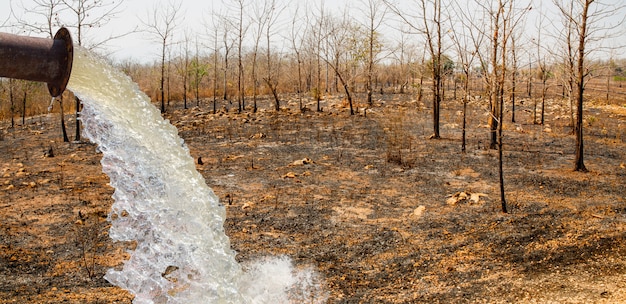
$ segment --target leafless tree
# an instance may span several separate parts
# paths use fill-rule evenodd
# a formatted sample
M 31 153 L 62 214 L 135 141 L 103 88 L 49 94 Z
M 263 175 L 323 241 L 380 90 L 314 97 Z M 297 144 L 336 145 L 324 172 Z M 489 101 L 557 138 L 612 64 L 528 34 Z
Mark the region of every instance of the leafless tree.
M 399 91 L 400 95 L 405 93 L 408 85 L 411 80 L 410 65 L 411 60 L 409 50 L 410 49 L 414 48 L 414 46 L 410 46 L 408 42 L 407 36 L 407 32 L 400 28 L 400 35 L 399 40 L 396 45 L 393 49 L 391 54 L 399 66 L 400 72 L 399 70 L 400 76 Z
M 537 75 L 541 83 L 541 107 L 540 122 L 537 121 L 537 100 L 533 98 L 533 124 L 539 124 L 544 125 L 545 121 L 545 106 L 547 90 L 548 90 L 547 82 L 550 76 L 550 65 L 546 61 L 546 55 L 547 51 L 543 49 L 546 48 L 542 42 L 542 33 L 544 26 L 543 22 L 544 20 L 544 15 L 540 13 L 537 29 L 537 37 L 535 41 L 537 50 Z
M 164 113 L 166 111 L 165 106 L 165 90 L 164 86 L 165 82 L 166 54 L 171 43 L 176 26 L 177 17 L 181 7 L 182 3 L 171 1 L 164 5 L 161 3 L 156 4 L 148 14 L 145 20 L 141 20 L 146 29 L 146 31 L 157 39 L 161 44 L 161 65 L 160 88 L 159 86 L 161 101 L 161 112 Z
M 276 111 L 280 111 L 280 101 L 277 90 L 278 84 L 278 77 L 274 77 L 274 70 L 281 66 L 279 61 L 275 66 L 272 60 L 271 52 L 272 48 L 271 43 L 271 38 L 274 34 L 274 28 L 281 19 L 281 15 L 284 10 L 285 6 L 277 6 L 276 0 L 265 0 L 270 2 L 268 4 L 269 9 L 266 16 L 265 28 L 266 48 L 266 56 L 267 72 L 264 81 L 270 90 L 274 98 Z
M 372 84 L 375 63 L 377 54 L 380 52 L 380 33 L 377 31 L 385 19 L 387 11 L 387 6 L 385 6 L 383 0 L 360 0 L 364 7 L 363 11 L 366 18 L 365 28 L 367 29 L 367 35 L 366 39 L 368 44 L 367 55 L 366 89 L 367 93 L 367 102 L 370 107 L 373 103 L 372 100 L 373 82 Z
M 32 0 L 32 6 L 25 6 L 23 2 L 19 4 L 18 8 L 11 7 L 11 14 L 16 19 L 17 23 L 21 27 L 27 32 L 40 33 L 46 34 L 50 38 L 54 38 L 54 28 L 61 25 L 60 15 L 66 8 L 61 0 Z M 24 15 L 18 15 L 18 11 L 24 12 Z M 42 22 L 32 20 L 34 20 L 45 20 Z
M 15 128 L 15 119 L 14 121 L 15 113 L 15 92 L 14 94 L 16 80 L 11 78 L 9 78 L 8 83 L 8 87 L 10 106 L 11 126 L 11 128 Z M 63 122 L 63 117 L 62 120 Z
M 86 37 L 85 32 L 89 30 L 101 27 L 112 21 L 121 11 L 121 6 L 125 1 L 80 0 L 61 0 L 75 20 L 66 24 L 66 27 L 75 29 L 76 36 L 75 39 L 78 45 L 92 49 L 99 47 L 113 39 L 128 35 L 131 31 L 114 36 L 110 36 L 104 39 L 85 41 Z
M 346 12 L 342 18 L 331 18 L 327 19 L 324 36 L 327 40 L 325 46 L 322 50 L 322 58 L 327 65 L 331 68 L 343 88 L 349 105 L 350 115 L 355 115 L 352 90 L 350 84 L 356 75 L 359 62 L 365 52 L 366 46 L 360 38 L 365 33 L 359 25 L 351 21 Z
M 182 92 L 183 94 L 183 101 L 184 109 L 188 109 L 187 102 L 188 84 L 191 71 L 191 62 L 192 64 L 190 45 L 191 35 L 189 32 L 185 32 L 184 38 L 180 43 L 180 52 L 179 57 L 176 61 L 175 65 L 177 74 L 181 77 L 183 88 Z
M 229 55 L 235 43 L 235 39 L 231 38 L 231 25 L 224 21 L 222 28 L 222 34 L 223 38 L 222 40 L 224 51 L 224 55 L 223 59 L 224 59 L 222 67 L 223 77 L 223 100 L 228 102 L 228 83 L 229 61 Z
M 443 38 L 442 34 L 446 31 L 441 27 L 445 21 L 442 15 L 442 7 L 441 0 L 420 0 L 412 3 L 416 8 L 416 13 L 410 13 L 402 9 L 390 0 L 384 0 L 388 7 L 410 27 L 414 30 L 424 35 L 426 45 L 431 59 L 429 65 L 431 70 L 433 97 L 433 133 L 430 138 L 435 139 L 441 138 L 440 133 L 440 107 L 443 96 L 443 90 L 442 86 L 444 73 L 442 56 L 443 54 Z
M 510 49 L 516 28 L 522 23 L 527 12 L 531 9 L 531 5 L 517 7 L 515 0 L 504 0 L 482 1 L 476 0 L 474 4 L 482 11 L 483 15 L 474 20 L 467 23 L 471 28 L 469 32 L 472 38 L 481 67 L 484 72 L 489 95 L 490 115 L 489 119 L 490 133 L 490 149 L 498 149 L 499 154 L 498 161 L 501 206 L 504 213 L 508 212 L 505 195 L 503 168 L 503 118 L 507 75 L 517 71 L 510 71 L 509 59 Z M 489 22 L 487 27 L 477 22 L 480 18 Z M 483 41 L 487 42 L 484 49 Z
M 107 24 L 113 20 L 121 10 L 121 6 L 125 1 L 111 1 L 111 2 L 99 0 L 61 0 L 70 14 L 74 20 L 64 24 L 69 28 L 73 28 L 75 33 L 75 39 L 78 45 L 91 49 L 97 48 L 112 40 L 128 35 L 136 31 L 136 29 L 116 35 L 112 35 L 106 38 L 98 40 L 91 39 L 86 43 L 86 31 L 93 29 L 99 28 Z M 78 119 L 80 111 L 81 103 L 79 98 L 75 96 L 75 113 L 76 117 L 75 140 L 80 141 L 80 119 Z
M 620 20 L 616 22 L 608 22 L 607 19 L 614 16 L 624 16 L 623 12 L 625 5 L 620 3 L 614 3 L 609 1 L 587 0 L 573 0 L 569 1 L 553 1 L 566 21 L 572 25 L 565 33 L 565 40 L 569 45 L 568 49 L 576 51 L 570 54 L 570 60 L 575 61 L 573 72 L 573 93 L 576 103 L 575 129 L 576 139 L 575 161 L 574 170 L 585 172 L 587 171 L 584 161 L 583 113 L 585 84 L 590 72 L 587 61 L 588 54 L 595 49 L 589 47 L 591 43 L 596 43 L 601 40 L 609 38 L 611 33 L 624 23 L 624 17 Z M 577 42 L 577 47 L 574 47 L 575 41 Z
M 11 9 L 11 13 L 21 27 L 26 31 L 45 34 L 52 39 L 54 36 L 55 27 L 58 27 L 62 23 L 59 16 L 66 9 L 61 0 L 33 0 L 32 7 L 21 6 L 20 8 L 25 14 L 25 16 L 17 15 L 14 9 Z M 55 100 L 58 100 L 60 108 L 61 129 L 64 142 L 69 142 L 69 138 L 67 134 L 67 130 L 65 124 L 65 118 L 63 100 L 63 95 L 58 98 L 53 98 L 50 106 L 52 107 Z M 11 101 L 13 104 L 13 82 L 9 81 L 9 88 L 11 95 Z M 31 20 L 44 20 L 43 22 L 33 21 Z
M 298 97 L 300 110 L 303 110 L 302 93 L 303 88 L 302 77 L 303 77 L 302 73 L 303 57 L 302 50 L 304 46 L 304 38 L 308 33 L 307 27 L 308 21 L 301 23 L 297 21 L 303 17 L 299 15 L 298 6 L 295 11 L 292 15 L 293 17 L 291 23 L 290 37 L 291 47 L 294 54 L 295 54 L 297 67 L 297 85 L 296 92 Z
M 309 55 L 311 61 L 311 65 L 315 73 L 314 81 L 310 81 L 316 83 L 312 89 L 312 93 L 317 105 L 317 111 L 322 112 L 321 104 L 322 84 L 322 65 L 324 49 L 328 49 L 328 29 L 331 18 L 326 9 L 323 0 L 320 5 L 313 14 L 310 25 L 311 30 L 307 36 L 307 40 Z M 328 89 L 328 78 L 325 84 L 326 90 Z
M 461 5 L 453 5 L 450 8 L 458 18 L 456 21 L 449 19 L 450 25 L 450 34 L 456 50 L 456 56 L 460 62 L 457 65 L 461 70 L 463 74 L 462 80 L 463 94 L 462 100 L 463 106 L 462 117 L 462 152 L 466 152 L 466 126 L 467 108 L 468 100 L 471 95 L 470 88 L 470 80 L 472 67 L 476 58 L 478 50 L 475 49 L 476 45 L 481 45 L 484 38 L 484 36 L 477 36 L 478 41 L 473 43 L 468 32 L 472 29 L 463 23 L 463 21 L 472 20 L 476 20 L 475 16 L 469 15 L 473 11 L 464 11 Z
M 248 3 L 244 0 L 230 0 L 225 4 L 237 14 L 231 17 L 234 18 L 229 21 L 236 30 L 237 38 L 237 51 L 238 69 L 237 67 L 238 74 L 237 78 L 238 100 L 238 111 L 241 112 L 245 110 L 245 76 L 243 52 L 244 44 L 249 24 L 245 23 L 244 17 L 245 13 L 248 8 Z
M 566 10 L 566 14 L 562 12 L 561 32 L 558 36 L 562 41 L 562 49 L 560 50 L 561 54 L 556 53 L 554 57 L 560 57 L 562 62 L 559 66 L 561 71 L 561 80 L 563 85 L 569 102 L 570 114 L 570 124 L 572 127 L 572 134 L 574 134 L 576 125 L 575 120 L 574 93 L 575 81 L 574 82 L 576 58 L 576 51 L 573 42 L 575 30 L 576 32 L 575 24 L 572 18 L 566 16 L 574 16 L 573 8 L 574 10 L 573 2 L 568 3 L 570 4 L 565 3 L 559 8 L 561 11 Z
M 253 95 L 253 112 L 257 112 L 258 79 L 257 71 L 258 55 L 261 37 L 263 36 L 263 31 L 265 27 L 265 23 L 267 22 L 267 16 L 269 8 L 267 1 L 258 1 L 253 4 L 254 22 L 254 29 L 253 36 L 254 42 L 252 54 L 251 72 L 252 76 Z

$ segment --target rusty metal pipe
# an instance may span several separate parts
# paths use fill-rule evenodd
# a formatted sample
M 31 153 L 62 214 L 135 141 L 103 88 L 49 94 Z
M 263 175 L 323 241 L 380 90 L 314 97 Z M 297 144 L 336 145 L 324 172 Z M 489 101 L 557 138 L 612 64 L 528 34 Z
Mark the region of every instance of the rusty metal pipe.
M 53 39 L 37 38 L 4 33 L 0 33 L 0 77 L 4 77 L 34 81 L 38 81 L 47 83 L 50 95 L 54 97 L 61 95 L 65 89 L 70 77 L 73 59 L 73 43 L 69 32 L 65 27 L 58 30 Z

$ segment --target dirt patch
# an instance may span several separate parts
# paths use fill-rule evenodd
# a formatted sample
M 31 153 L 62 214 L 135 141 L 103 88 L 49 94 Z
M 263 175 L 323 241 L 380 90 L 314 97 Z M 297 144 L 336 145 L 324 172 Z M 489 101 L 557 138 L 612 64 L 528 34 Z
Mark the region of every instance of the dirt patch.
M 196 167 L 226 206 L 228 216 L 225 227 L 241 262 L 269 255 L 289 255 L 298 266 L 316 268 L 324 276 L 331 303 L 549 303 L 617 303 L 626 299 L 626 183 L 626 113 L 623 106 L 591 106 L 587 112 L 594 117 L 585 127 L 587 173 L 572 172 L 574 144 L 567 105 L 551 100 L 545 126 L 532 124 L 531 101 L 518 106 L 517 123 L 505 123 L 505 188 L 510 214 L 500 213 L 496 151 L 489 151 L 483 104 L 472 103 L 469 108 L 467 153 L 460 153 L 460 104 L 449 100 L 442 107 L 442 140 L 427 140 L 432 129 L 429 108 L 404 95 L 384 95 L 366 114 L 350 116 L 338 98 L 324 100 L 324 112 L 298 111 L 296 101 L 285 103 L 283 111 L 275 114 L 269 101 L 260 101 L 258 113 L 224 111 L 211 115 L 208 103 L 200 108 L 183 109 L 174 104 L 165 116 L 178 128 L 194 158 L 203 160 Z M 109 240 L 107 219 L 113 191 L 101 169 L 97 147 L 88 143 L 62 143 L 56 117 L 41 117 L 28 120 L 26 125 L 9 130 L 5 121 L 0 126 L 0 298 L 3 303 L 129 303 L 132 296 L 101 278 L 107 269 L 120 264 L 127 257 L 126 246 Z

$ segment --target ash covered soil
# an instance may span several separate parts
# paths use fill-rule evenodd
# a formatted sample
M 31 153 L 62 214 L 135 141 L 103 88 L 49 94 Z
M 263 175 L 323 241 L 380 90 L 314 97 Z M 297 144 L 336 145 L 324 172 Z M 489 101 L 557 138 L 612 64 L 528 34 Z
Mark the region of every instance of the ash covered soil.
M 239 261 L 245 262 L 269 256 L 286 255 L 299 267 L 313 267 L 323 276 L 330 303 L 617 303 L 626 301 L 626 105 L 587 104 L 585 130 L 585 162 L 589 173 L 573 172 L 575 139 L 569 126 L 569 106 L 554 100 L 547 105 L 545 125 L 533 124 L 530 100 L 517 107 L 517 123 L 510 123 L 510 112 L 506 113 L 504 160 L 505 183 L 509 214 L 501 213 L 496 150 L 488 150 L 487 108 L 477 101 L 469 104 L 467 153 L 461 153 L 461 103 L 447 100 L 442 107 L 441 140 L 428 140 L 432 132 L 430 106 L 402 95 L 378 95 L 374 107 L 351 117 L 343 100 L 332 98 L 322 101 L 323 112 L 300 111 L 295 97 L 277 114 L 269 100 L 259 100 L 260 112 L 239 114 L 222 108 L 212 115 L 209 102 L 187 109 L 175 103 L 165 115 L 179 130 L 195 160 L 202 158 L 197 168 L 227 208 L 226 230 Z M 56 113 L 30 119 L 10 130 L 7 120 L 0 124 L 0 303 L 129 303 L 133 296 L 102 279 L 106 269 L 120 265 L 127 256 L 127 245 L 109 240 L 107 216 L 113 191 L 101 169 L 95 145 L 86 142 L 62 143 Z M 68 131 L 73 134 L 73 120 L 69 118 Z M 317 106 L 307 99 L 309 110 Z

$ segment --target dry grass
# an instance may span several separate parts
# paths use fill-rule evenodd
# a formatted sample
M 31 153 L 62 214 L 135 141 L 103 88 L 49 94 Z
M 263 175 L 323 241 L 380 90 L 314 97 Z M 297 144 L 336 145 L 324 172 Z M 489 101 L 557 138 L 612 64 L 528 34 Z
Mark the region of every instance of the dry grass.
M 297 100 L 290 101 L 280 113 L 274 113 L 270 99 L 261 100 L 259 113 L 238 114 L 227 109 L 213 116 L 208 108 L 183 110 L 178 103 L 166 116 L 176 125 L 195 159 L 201 157 L 204 164 L 196 167 L 227 206 L 226 230 L 241 262 L 269 255 L 289 255 L 300 266 L 314 266 L 324 276 L 331 303 L 617 303 L 626 298 L 626 207 L 626 143 L 626 114 L 622 105 L 588 107 L 588 114 L 597 118 L 586 130 L 586 163 L 591 173 L 573 173 L 573 138 L 569 133 L 567 105 L 550 103 L 546 126 L 532 125 L 528 101 L 519 107 L 518 124 L 505 124 L 505 174 L 510 215 L 499 213 L 496 152 L 485 149 L 487 138 L 483 105 L 476 101 L 470 104 L 467 154 L 460 153 L 460 103 L 445 101 L 442 111 L 442 140 L 427 140 L 432 131 L 429 106 L 417 103 L 408 96 L 384 95 L 366 115 L 350 116 L 339 98 L 323 100 L 324 112 L 299 111 Z M 10 130 L 2 125 L 0 196 L 0 260 L 0 297 L 8 301 L 54 303 L 65 300 L 74 303 L 128 302 L 129 295 L 100 279 L 90 280 L 81 265 L 81 253 L 68 233 L 75 228 L 79 210 L 95 222 L 111 205 L 111 191 L 100 171 L 99 156 L 91 144 L 61 144 L 54 121 L 32 121 L 26 126 Z M 123 260 L 123 247 L 104 239 L 97 251 L 94 270 L 98 274 Z M 447 203 L 448 198 L 459 192 L 486 194 L 477 202 Z M 43 159 L 42 152 L 52 145 L 57 156 Z M 315 109 L 315 101 L 308 100 L 307 108 Z

